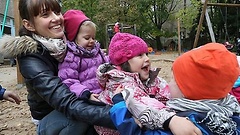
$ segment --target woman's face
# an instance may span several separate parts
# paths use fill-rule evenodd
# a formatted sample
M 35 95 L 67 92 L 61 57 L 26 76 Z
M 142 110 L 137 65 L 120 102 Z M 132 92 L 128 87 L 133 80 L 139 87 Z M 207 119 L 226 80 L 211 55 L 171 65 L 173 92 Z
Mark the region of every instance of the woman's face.
M 146 53 L 143 53 L 128 60 L 129 64 L 130 64 L 131 72 L 136 73 L 136 72 L 139 73 L 140 77 L 141 80 L 144 81 L 148 79 L 149 77 L 150 63 L 149 58 Z
M 40 14 L 35 17 L 34 18 L 34 24 L 31 24 L 32 28 L 32 29 L 29 30 L 41 36 L 49 38 L 62 38 L 64 35 L 64 20 L 62 15 L 59 11 L 59 13 L 52 11 L 51 10 L 47 11 L 44 9 L 42 9 L 40 13 Z

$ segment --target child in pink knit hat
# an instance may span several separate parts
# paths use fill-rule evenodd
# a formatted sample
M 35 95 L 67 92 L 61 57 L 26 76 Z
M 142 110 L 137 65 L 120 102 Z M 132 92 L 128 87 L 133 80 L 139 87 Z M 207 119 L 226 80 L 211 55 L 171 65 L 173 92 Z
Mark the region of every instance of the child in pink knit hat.
M 109 56 L 111 63 L 106 63 L 100 66 L 97 71 L 97 77 L 101 86 L 105 90 L 100 94 L 99 98 L 101 101 L 107 104 L 113 105 L 114 103 L 113 97 L 120 88 L 124 89 L 121 93 L 126 103 L 128 109 L 131 113 L 137 120 L 140 124 L 139 125 L 147 128 L 152 130 L 159 129 L 163 129 L 164 122 L 167 127 L 171 120 L 176 118 L 180 121 L 186 121 L 186 119 L 175 116 L 175 113 L 165 106 L 166 101 L 169 99 L 170 95 L 168 85 L 165 80 L 157 76 L 160 70 L 158 69 L 152 70 L 150 61 L 147 55 L 148 51 L 148 47 L 146 43 L 140 38 L 134 35 L 126 33 L 116 33 L 112 39 L 109 46 Z M 122 134 L 126 134 L 126 129 L 122 131 L 118 129 Z M 188 124 L 192 124 L 190 121 Z
M 233 86 L 239 75 L 239 67 L 236 55 L 227 50 L 223 44 L 215 43 L 209 43 L 200 47 L 187 52 L 182 55 L 175 60 L 172 67 L 172 78 L 169 84 L 170 91 L 171 95 L 171 99 L 167 102 L 167 106 L 176 111 L 187 114 L 186 116 L 193 121 L 195 121 L 195 123 L 198 127 L 202 127 L 201 129 L 203 133 L 212 134 L 227 134 L 225 135 L 239 134 L 240 116 L 239 118 L 240 111 L 240 107 L 236 98 L 229 93 Z M 186 112 L 191 111 L 193 112 L 186 113 Z
M 70 90 L 74 93 L 80 98 L 91 104 L 105 105 L 98 100 L 98 94 L 102 91 L 98 84 L 96 76 L 96 71 L 99 65 L 109 61 L 107 56 L 103 52 L 100 47 L 100 44 L 96 41 L 95 37 L 96 33 L 96 25 L 80 10 L 69 10 L 63 15 L 64 21 L 65 33 L 68 41 L 67 44 L 68 47 L 66 56 L 63 62 L 59 64 L 59 68 L 58 75 L 64 83 L 68 86 Z M 95 126 L 95 128 L 100 135 L 106 134 L 104 132 L 115 134 L 119 133 L 115 130 L 109 129 L 101 127 Z

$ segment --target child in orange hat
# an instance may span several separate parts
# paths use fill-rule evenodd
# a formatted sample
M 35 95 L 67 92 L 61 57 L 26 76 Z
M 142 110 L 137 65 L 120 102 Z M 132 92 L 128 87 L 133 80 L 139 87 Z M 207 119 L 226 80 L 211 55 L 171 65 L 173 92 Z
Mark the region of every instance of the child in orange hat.
M 169 84 L 170 91 L 171 95 L 171 99 L 167 102 L 167 106 L 174 110 L 182 115 L 183 114 L 193 121 L 200 128 L 203 133 L 220 134 L 239 134 L 239 128 L 237 127 L 240 123 L 239 121 L 240 107 L 235 97 L 229 94 L 229 93 L 233 86 L 239 75 L 239 67 L 236 55 L 227 50 L 222 44 L 216 43 L 209 43 L 185 53 L 174 61 L 172 68 L 172 78 Z

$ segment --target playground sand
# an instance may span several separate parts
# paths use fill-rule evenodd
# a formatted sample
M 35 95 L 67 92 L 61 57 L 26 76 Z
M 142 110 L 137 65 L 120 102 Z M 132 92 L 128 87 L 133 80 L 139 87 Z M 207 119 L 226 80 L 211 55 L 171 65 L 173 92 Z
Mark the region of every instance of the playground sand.
M 20 105 L 15 104 L 5 101 L 0 101 L 0 135 L 35 135 L 36 133 L 36 129 L 34 124 L 32 123 L 29 109 L 27 103 L 27 94 L 26 87 L 24 86 L 20 88 L 17 84 L 17 71 L 16 67 L 11 67 L 8 65 L 3 65 L 1 66 L 0 67 L 0 84 L 8 90 L 14 91 L 15 92 L 20 95 L 22 101 Z M 162 53 L 157 53 L 160 55 L 154 55 L 150 54 L 149 56 L 152 62 L 152 67 L 157 67 L 161 68 L 159 75 L 168 81 L 170 80 L 171 66 L 171 65 L 174 60 L 178 55 L 176 52 L 166 52 Z

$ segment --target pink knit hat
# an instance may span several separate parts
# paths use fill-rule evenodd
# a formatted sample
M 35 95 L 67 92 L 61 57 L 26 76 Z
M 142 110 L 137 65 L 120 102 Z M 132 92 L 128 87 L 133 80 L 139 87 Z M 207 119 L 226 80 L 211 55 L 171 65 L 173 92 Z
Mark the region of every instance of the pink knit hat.
M 116 33 L 113 37 L 110 43 L 109 48 L 109 57 L 111 62 L 115 65 L 119 65 L 129 60 L 130 59 L 143 53 L 148 53 L 148 47 L 146 43 L 140 38 L 134 35 L 127 33 Z
M 87 20 L 90 20 L 82 11 L 78 10 L 69 10 L 63 15 L 64 19 L 64 25 L 66 33 L 67 38 L 69 41 L 73 41 L 76 37 L 79 29 L 82 23 Z

